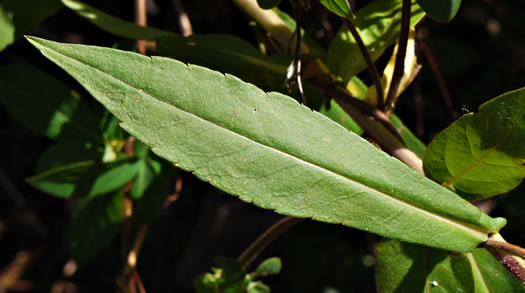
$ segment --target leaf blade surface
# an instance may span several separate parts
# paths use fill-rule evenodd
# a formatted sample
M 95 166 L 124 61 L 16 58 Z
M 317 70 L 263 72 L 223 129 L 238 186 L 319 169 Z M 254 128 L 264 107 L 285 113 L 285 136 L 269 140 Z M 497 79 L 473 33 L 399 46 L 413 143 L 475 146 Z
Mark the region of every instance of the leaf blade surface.
M 239 196 L 243 200 L 282 214 L 298 217 L 309 217 L 329 223 L 338 223 L 398 239 L 453 250 L 468 251 L 487 239 L 487 234 L 500 229 L 505 223 L 504 218 L 492 219 L 456 195 L 425 178 L 395 159 L 376 149 L 363 139 L 320 114 L 298 104 L 295 100 L 278 93 L 267 93 L 232 76 L 222 74 L 197 66 L 188 66 L 174 60 L 160 57 L 150 58 L 133 53 L 98 47 L 61 44 L 31 37 L 30 41 L 45 55 L 75 77 L 90 92 L 122 121 L 122 127 L 150 146 L 155 153 L 228 193 Z

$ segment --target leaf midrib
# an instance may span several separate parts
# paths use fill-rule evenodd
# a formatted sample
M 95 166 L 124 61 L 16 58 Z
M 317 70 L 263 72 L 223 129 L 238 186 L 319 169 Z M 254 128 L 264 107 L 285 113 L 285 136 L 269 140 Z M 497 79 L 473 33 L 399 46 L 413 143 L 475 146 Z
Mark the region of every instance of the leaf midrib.
M 518 118 L 509 129 L 497 144 L 493 147 L 484 155 L 477 160 L 473 165 L 459 173 L 458 175 L 453 176 L 448 180 L 442 183 L 441 186 L 449 186 L 453 184 L 475 168 L 481 164 L 499 147 L 503 144 L 506 139 L 514 129 L 518 123 L 522 120 L 523 114 L 525 112 L 525 108 L 523 108 L 518 116 Z M 473 155 L 472 149 L 469 142 L 469 147 Z M 468 131 L 468 124 L 466 129 Z M 468 140 L 468 136 L 466 133 L 467 138 Z M 449 171 L 451 174 L 450 168 Z
M 486 235 L 488 231 L 488 229 L 458 220 L 448 218 L 439 214 L 435 214 L 431 212 L 410 204 L 409 203 L 389 195 L 371 186 L 365 184 L 326 168 L 271 146 L 266 145 L 231 130 L 197 115 L 175 106 L 157 98 L 149 94 L 149 92 L 139 89 L 112 75 L 103 71 L 98 68 L 74 58 L 70 57 L 43 45 L 38 44 L 43 48 L 54 52 L 69 59 L 91 68 L 111 78 L 136 91 L 140 94 L 146 95 L 148 97 L 161 103 L 174 108 L 186 114 L 208 123 L 223 130 L 223 131 L 247 140 L 253 143 L 281 154 L 318 169 L 350 181 L 380 194 L 391 200 L 416 211 L 459 228 L 470 233 L 478 233 Z M 154 59 L 167 59 L 174 63 L 174 60 L 162 57 L 149 57 L 151 64 Z M 153 147 L 153 152 L 159 148 Z M 218 185 L 213 182 L 209 182 L 213 185 Z

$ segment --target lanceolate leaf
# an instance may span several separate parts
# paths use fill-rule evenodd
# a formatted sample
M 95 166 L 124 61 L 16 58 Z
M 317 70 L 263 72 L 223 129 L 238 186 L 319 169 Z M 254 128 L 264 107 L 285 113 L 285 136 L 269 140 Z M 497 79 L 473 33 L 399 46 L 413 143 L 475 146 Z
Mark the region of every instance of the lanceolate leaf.
M 461 4 L 461 0 L 416 0 L 421 7 L 428 15 L 431 18 L 437 21 L 443 22 L 447 22 L 452 20 L 456 14 Z
M 455 122 L 436 137 L 429 146 L 424 158 L 424 168 L 426 176 L 445 186 L 463 193 L 465 198 L 472 200 L 485 198 L 506 192 L 517 186 L 525 176 L 525 89 L 520 89 L 502 95 L 480 106 L 479 113 L 475 114 L 471 113 L 465 115 Z
M 402 4 L 402 0 L 376 0 L 356 12 L 356 17 L 354 24 L 357 28 L 363 41 L 369 52 L 371 57 L 374 61 L 380 56 L 386 48 L 393 44 L 399 36 L 400 32 L 401 12 Z M 352 77 L 366 68 L 366 64 L 354 39 L 346 27 L 342 26 L 330 46 L 327 57 L 327 63 L 331 72 L 347 81 Z M 412 5 L 411 26 L 415 26 L 423 17 L 424 13 L 414 1 Z
M 520 283 L 514 276 L 485 249 L 475 249 L 472 253 L 466 254 L 471 264 L 473 273 L 476 290 L 476 292 L 489 292 L 493 293 L 518 292 L 525 292 L 525 285 Z M 489 290 L 482 291 L 487 288 Z
M 174 60 L 160 57 L 147 57 L 129 52 L 89 46 L 62 44 L 31 37 L 30 41 L 47 57 L 67 71 L 122 121 L 122 127 L 151 147 L 153 152 L 217 187 L 244 200 L 279 213 L 299 217 L 310 217 L 320 221 L 342 224 L 398 239 L 458 251 L 469 251 L 505 224 L 505 220 L 490 218 L 468 202 L 415 172 L 397 160 L 378 150 L 366 141 L 325 117 L 299 104 L 295 100 L 278 93 L 267 93 L 230 75 L 225 75 L 197 66 L 189 66 Z
M 321 3 L 331 11 L 339 16 L 353 19 L 355 16 L 352 11 L 350 5 L 347 0 L 320 0 Z

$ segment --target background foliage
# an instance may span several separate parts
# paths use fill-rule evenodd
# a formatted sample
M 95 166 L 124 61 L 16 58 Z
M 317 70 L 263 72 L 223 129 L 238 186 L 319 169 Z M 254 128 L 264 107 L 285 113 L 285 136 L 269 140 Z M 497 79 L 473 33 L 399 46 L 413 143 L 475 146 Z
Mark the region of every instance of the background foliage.
M 415 83 L 401 99 L 396 112 L 411 129 L 427 143 L 441 130 L 452 122 L 456 114 L 477 110 L 478 105 L 504 92 L 525 86 L 525 65 L 522 61 L 525 54 L 524 33 L 519 12 L 525 8 L 521 1 L 465 1 L 453 22 L 442 24 L 426 19 L 419 27 L 419 39 L 424 42 L 440 67 L 451 94 L 453 104 L 447 109 L 423 48 L 417 51 L 423 68 Z M 69 282 L 62 271 L 68 258 L 69 214 L 74 218 L 94 216 L 82 214 L 82 202 L 73 209 L 70 201 L 50 197 L 29 186 L 25 180 L 38 187 L 38 170 L 53 160 L 37 160 L 45 153 L 54 158 L 53 153 L 85 152 L 86 164 L 70 168 L 99 168 L 89 164 L 91 158 L 103 155 L 104 151 L 79 148 L 74 139 L 63 140 L 55 135 L 62 124 L 60 117 L 39 117 L 37 112 L 30 111 L 46 105 L 32 100 L 27 115 L 32 119 L 53 120 L 55 126 L 47 129 L 28 129 L 23 122 L 12 119 L 11 110 L 7 104 L 0 111 L 3 150 L 0 154 L 0 174 L 2 192 L 0 196 L 0 268 L 6 268 L 18 252 L 30 252 L 32 263 L 22 277 L 38 288 L 52 288 Z M 154 292 L 163 291 L 192 292 L 192 279 L 199 274 L 208 271 L 215 255 L 236 256 L 259 234 L 280 217 L 267 210 L 262 210 L 221 193 L 185 173 L 179 175 L 182 186 L 178 200 L 164 208 L 152 225 L 145 242 L 138 268 L 147 288 Z M 284 265 L 280 275 L 265 278 L 265 283 L 284 292 L 373 292 L 375 287 L 373 276 L 374 257 L 372 253 L 379 237 L 359 230 L 308 221 L 296 227 L 269 247 L 261 258 L 279 255 Z M 63 42 L 80 42 L 108 47 L 115 46 L 131 49 L 133 42 L 120 39 L 101 30 L 67 9 L 61 9 L 38 26 L 37 22 L 14 35 L 28 33 Z M 183 1 L 196 33 L 215 33 L 233 34 L 253 44 L 255 39 L 247 20 L 229 0 L 215 1 Z M 110 291 L 114 285 L 114 276 L 119 274 L 121 259 L 119 238 L 78 270 L 71 280 L 82 291 Z M 525 243 L 525 218 L 520 208 L 525 205 L 523 186 L 487 204 L 493 205 L 492 216 L 504 216 L 509 220 L 504 232 L 509 243 Z M 59 78 L 61 82 L 73 87 L 81 97 L 87 97 L 85 91 L 68 76 L 44 59 L 25 40 L 19 40 L 0 53 L 0 64 L 5 65 L 31 64 Z M 318 12 L 324 10 L 315 2 L 305 26 L 306 33 L 327 47 L 340 23 L 336 17 Z M 17 76 L 13 70 L 0 71 L 2 88 L 10 88 L 14 83 L 43 95 L 54 83 L 29 76 Z M 150 14 L 149 25 L 179 33 L 172 3 L 160 1 Z M 108 141 L 122 135 L 112 121 L 95 121 L 92 126 L 88 124 L 90 112 L 78 117 L 84 131 L 71 130 L 78 135 L 89 134 L 89 128 L 104 128 L 107 137 L 91 139 Z M 85 1 L 91 5 L 126 20 L 133 20 L 133 6 L 124 1 Z M 134 176 L 140 166 L 145 166 L 153 172 L 160 167 L 154 157 L 144 156 L 135 162 L 118 161 L 122 168 Z M 174 175 L 166 180 L 173 192 L 177 182 Z M 352 7 L 361 7 L 369 1 L 351 2 Z M 76 227 L 73 231 L 89 231 L 90 227 Z M 118 219 L 121 208 L 116 204 L 114 213 Z M 284 11 L 291 11 L 284 0 L 281 6 Z M 70 108 L 79 102 L 73 94 Z M 387 56 L 377 62 L 384 65 L 389 61 Z M 116 192 L 108 200 L 117 199 L 122 195 Z M 96 108 L 93 100 L 80 99 Z M 27 82 L 23 80 L 39 80 L 43 85 Z M 52 0 L 50 7 L 45 16 L 54 12 Z M 361 78 L 369 83 L 366 73 Z M 129 177 L 119 179 L 127 183 Z

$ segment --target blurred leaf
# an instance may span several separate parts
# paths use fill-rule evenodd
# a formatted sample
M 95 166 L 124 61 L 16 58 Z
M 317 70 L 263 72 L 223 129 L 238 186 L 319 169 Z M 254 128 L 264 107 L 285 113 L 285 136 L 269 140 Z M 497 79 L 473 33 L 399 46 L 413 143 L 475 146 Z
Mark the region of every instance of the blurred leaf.
M 265 9 L 269 9 L 273 8 L 279 4 L 282 0 L 257 0 L 258 5 L 262 8 Z
M 164 37 L 175 36 L 175 34 L 173 33 L 150 27 L 145 27 L 139 26 L 135 23 L 122 20 L 96 9 L 80 1 L 74 0 L 62 0 L 63 4 L 81 16 L 85 18 L 102 29 L 108 32 L 124 38 L 146 40 L 156 40 Z
M 42 191 L 59 197 L 68 198 L 73 196 L 78 197 L 92 197 L 119 189 L 130 181 L 136 176 L 138 169 L 138 164 L 129 159 L 125 159 L 112 163 L 97 163 L 93 161 L 78 162 L 52 169 L 27 179 L 27 182 L 36 188 Z
M 270 293 L 270 288 L 264 284 L 260 282 L 250 282 L 252 283 L 248 284 L 246 292 L 249 293 Z
M 143 56 L 139 54 L 91 46 L 62 44 L 31 37 L 30 41 L 47 57 L 71 74 L 95 97 L 120 119 L 122 128 L 152 147 L 154 152 L 217 187 L 261 207 L 297 217 L 308 217 L 330 223 L 338 223 L 394 238 L 457 251 L 469 251 L 488 238 L 488 234 L 499 230 L 505 223 L 505 219 L 489 217 L 468 202 L 415 172 L 399 161 L 378 150 L 366 141 L 323 116 L 312 111 L 286 96 L 275 92 L 267 93 L 230 75 L 225 75 L 194 65 L 189 66 L 168 58 Z
M 81 177 L 85 175 L 89 169 L 93 167 L 95 163 L 92 161 L 87 161 L 83 162 L 79 162 L 55 168 L 42 173 L 33 177 L 28 178 L 27 182 L 36 188 L 44 192 L 58 197 L 67 198 L 72 196 L 79 181 L 80 181 Z
M 282 266 L 281 259 L 277 257 L 273 257 L 268 259 L 267 259 L 260 264 L 255 271 L 255 278 L 259 277 L 263 277 L 271 275 L 279 274 L 281 270 Z
M 463 116 L 433 139 L 427 150 L 423 160 L 425 173 L 428 177 L 445 186 L 460 192 L 463 197 L 470 200 L 481 199 L 508 192 L 517 186 L 525 176 L 525 118 L 525 88 L 503 94 L 480 106 L 478 114 L 469 113 Z
M 155 177 L 159 175 L 161 171 L 161 164 L 154 160 L 148 158 L 144 159 L 141 159 L 136 162 L 138 169 L 137 174 L 133 182 L 133 185 L 130 191 L 130 195 L 133 199 L 137 199 L 141 198 L 144 194 L 149 185 L 154 181 Z
M 60 141 L 47 149 L 40 157 L 37 163 L 36 170 L 37 173 L 41 173 L 45 171 L 80 162 L 91 161 L 99 161 L 102 156 L 102 152 L 95 150 L 95 146 L 91 145 L 90 143 L 86 143 L 66 140 L 67 141 Z
M 14 42 L 15 38 L 15 28 L 12 22 L 12 15 L 9 11 L 5 11 L 3 3 L 1 6 L 0 4 L 0 51 L 1 51 L 6 47 Z
M 461 3 L 461 0 L 417 0 L 417 2 L 421 7 L 428 15 L 431 18 L 437 21 L 442 22 L 448 22 L 452 20 L 457 13 Z
M 18 38 L 29 31 L 40 23 L 45 19 L 59 10 L 62 6 L 59 0 L 8 0 L 2 2 L 0 5 L 0 51 L 12 43 Z
M 312 39 L 309 35 L 304 32 L 304 28 L 301 31 L 301 41 L 305 43 L 310 50 L 309 50 L 307 54 L 314 57 L 318 58 L 324 62 L 326 59 L 326 50 L 318 43 Z M 282 11 L 276 7 L 271 10 L 276 13 L 279 18 L 281 18 L 291 31 L 294 32 L 296 28 L 296 23 L 294 19 L 288 14 Z
M 450 254 L 446 251 L 384 238 L 380 243 L 377 252 L 376 277 L 377 292 L 479 292 L 475 290 L 472 272 L 468 258 L 463 254 L 456 255 Z
M 88 105 L 81 100 L 77 95 L 53 77 L 45 73 L 30 67 L 22 66 L 0 66 L 0 86 L 2 90 L 0 97 L 0 103 L 16 120 L 33 130 L 54 139 L 60 136 L 67 136 L 80 137 L 97 142 L 103 142 L 97 126 L 98 120 L 90 110 Z M 31 82 L 29 87 L 27 81 Z
M 390 118 L 391 123 L 396 129 L 401 136 L 404 142 L 408 148 L 415 153 L 418 157 L 423 158 L 426 148 L 425 144 L 416 136 L 412 133 L 410 129 L 404 125 L 402 121 L 397 115 L 393 114 Z
M 123 215 L 123 194 L 120 190 L 114 193 L 106 194 L 93 198 L 82 198 L 78 200 L 73 210 L 71 226 L 71 253 L 73 258 L 80 264 L 88 260 L 109 243 L 118 233 Z
M 484 249 L 475 249 L 472 254 L 467 254 L 467 255 L 472 267 L 474 275 L 474 280 L 476 288 L 480 288 L 478 292 L 483 292 L 483 288 L 487 292 L 496 293 L 517 292 L 525 292 L 525 287 L 500 263 L 487 251 Z
M 197 293 L 219 293 L 219 286 L 221 279 L 220 274 L 216 274 L 207 273 L 197 276 L 193 283 Z
M 241 291 L 244 287 L 244 281 L 246 273 L 242 266 L 238 263 L 236 259 L 225 257 L 220 256 L 215 258 L 215 261 L 218 267 L 222 269 L 222 281 L 220 286 L 224 293 L 228 293 L 243 292 Z
M 338 15 L 338 16 L 345 17 L 350 19 L 354 19 L 356 17 L 353 13 L 349 3 L 348 4 L 348 0 L 320 0 L 321 3 L 332 12 Z
M 354 24 L 358 30 L 363 41 L 368 50 L 373 61 L 377 60 L 381 56 L 385 49 L 391 45 L 399 38 L 400 30 L 402 0 L 376 0 L 356 12 L 356 17 Z M 340 77 L 346 82 L 353 76 L 357 74 L 367 67 L 354 39 L 346 27 L 343 25 L 330 45 L 327 57 L 327 64 L 331 72 Z M 424 13 L 417 4 L 413 1 L 411 20 L 411 27 L 415 26 L 423 17 Z
M 164 202 L 165 202 L 168 195 L 168 189 L 167 187 L 168 183 L 164 180 L 157 177 L 146 189 L 143 196 L 137 200 L 134 201 L 133 212 L 133 224 L 136 226 L 143 224 L 150 224 L 161 214 Z

